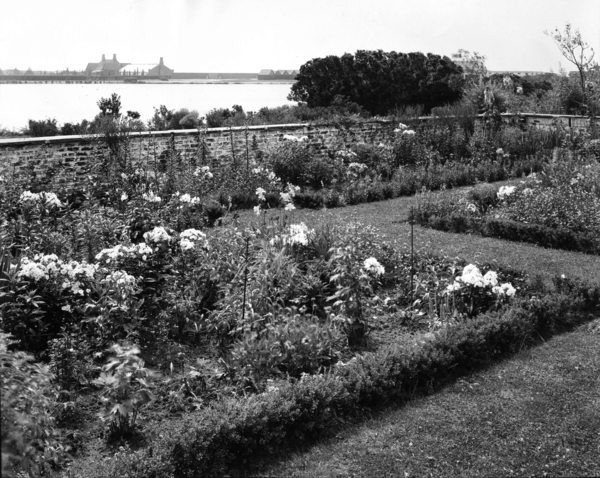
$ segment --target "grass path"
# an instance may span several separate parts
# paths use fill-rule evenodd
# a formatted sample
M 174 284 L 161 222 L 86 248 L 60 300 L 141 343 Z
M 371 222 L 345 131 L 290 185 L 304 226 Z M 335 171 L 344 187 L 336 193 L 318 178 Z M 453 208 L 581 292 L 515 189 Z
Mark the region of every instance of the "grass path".
M 544 280 L 549 281 L 552 277 L 563 274 L 570 277 L 578 277 L 589 282 L 600 283 L 600 256 L 588 255 L 582 253 L 553 249 L 540 248 L 532 244 L 509 241 L 475 235 L 456 234 L 415 226 L 414 247 L 422 251 L 462 258 L 470 262 L 495 262 L 501 265 L 525 270 L 531 274 L 540 274 Z M 317 222 L 360 222 L 374 227 L 385 241 L 396 244 L 399 248 L 408 249 L 410 241 L 410 226 L 407 222 L 411 207 L 415 200 L 415 196 L 325 210 L 297 210 L 292 213 L 291 218 L 293 222 L 305 221 L 308 225 Z M 278 216 L 281 211 L 272 211 L 268 217 Z M 245 213 L 245 217 L 251 217 L 250 213 Z
M 358 426 L 347 428 L 336 437 L 315 446 L 307 452 L 292 456 L 266 470 L 254 473 L 255 476 L 317 477 L 414 477 L 587 476 L 600 476 L 600 320 L 570 333 L 556 337 L 539 347 L 524 352 L 509 360 L 461 380 L 432 396 L 415 400 L 402 408 L 384 413 Z

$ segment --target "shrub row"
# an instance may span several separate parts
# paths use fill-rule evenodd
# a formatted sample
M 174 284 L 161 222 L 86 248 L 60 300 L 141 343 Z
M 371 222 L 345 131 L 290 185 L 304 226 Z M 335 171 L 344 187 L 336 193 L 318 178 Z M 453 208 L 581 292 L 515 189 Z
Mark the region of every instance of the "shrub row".
M 308 440 L 337 424 L 340 420 L 368 407 L 392 400 L 396 402 L 406 400 L 418 393 L 428 393 L 458 377 L 585 322 L 600 305 L 600 287 L 590 287 L 558 280 L 558 292 L 537 298 L 523 299 L 508 310 L 484 315 L 437 333 L 431 338 L 411 348 L 394 347 L 360 356 L 324 375 L 306 376 L 294 383 L 286 383 L 279 389 L 240 400 L 228 399 L 176 421 L 161 424 L 159 436 L 148 449 L 129 453 L 121 452 L 111 459 L 88 464 L 89 476 L 176 477 L 219 476 L 242 466 L 258 454 L 264 454 L 300 440 Z
M 543 225 L 524 223 L 508 219 L 484 218 L 483 220 L 458 211 L 455 211 L 446 217 L 434 216 L 415 215 L 416 221 L 421 225 L 440 230 L 461 233 L 471 232 L 486 236 L 514 241 L 531 243 L 544 247 L 555 248 L 592 254 L 600 254 L 600 239 L 592 234 L 578 233 L 566 228 L 551 228 Z

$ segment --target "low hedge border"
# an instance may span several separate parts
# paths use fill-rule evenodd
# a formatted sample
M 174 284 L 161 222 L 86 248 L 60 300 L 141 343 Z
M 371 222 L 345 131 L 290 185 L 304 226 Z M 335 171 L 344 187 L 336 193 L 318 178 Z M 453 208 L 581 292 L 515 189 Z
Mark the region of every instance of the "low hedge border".
M 305 376 L 297 382 L 284 385 L 281 389 L 242 399 L 228 399 L 178 420 L 162 423 L 156 433 L 157 437 L 148 448 L 133 452 L 120 452 L 112 457 L 87 464 L 86 476 L 173 477 L 219 476 L 238 470 L 258 455 L 265 455 L 283 446 L 310 439 L 360 411 L 389 401 L 402 402 L 417 394 L 429 393 L 459 377 L 586 322 L 600 309 L 600 287 L 589 287 L 579 283 L 557 281 L 559 292 L 521 300 L 507 310 L 483 315 L 435 334 L 432 338 L 410 348 L 394 347 L 362 355 L 324 375 Z
M 486 218 L 482 220 L 459 212 L 453 212 L 450 216 L 444 217 L 415 215 L 415 219 L 420 225 L 440 230 L 458 233 L 476 233 L 483 236 L 504 239 L 519 242 L 533 243 L 539 246 L 600 255 L 600 239 L 592 234 L 578 233 L 566 228 L 552 228 L 537 224 L 528 224 L 506 219 Z

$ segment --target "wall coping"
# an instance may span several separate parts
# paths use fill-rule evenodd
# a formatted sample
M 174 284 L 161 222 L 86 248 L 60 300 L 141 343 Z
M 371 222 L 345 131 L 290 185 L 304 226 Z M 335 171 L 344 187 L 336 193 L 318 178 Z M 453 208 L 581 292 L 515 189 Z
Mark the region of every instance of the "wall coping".
M 183 129 L 175 130 L 130 132 L 125 134 L 129 137 L 154 137 L 198 135 L 203 134 L 228 132 L 281 130 L 290 130 L 304 128 L 311 129 L 316 127 L 339 126 L 339 123 L 297 123 L 242 126 L 195 129 Z M 0 148 L 14 146 L 37 145 L 48 145 L 58 143 L 92 142 L 103 138 L 99 133 L 90 135 L 76 135 L 20 138 L 0 138 Z M 553 118 L 592 119 L 587 116 L 534 113 L 502 113 L 501 117 L 514 117 Z M 370 119 L 356 124 L 389 124 L 396 122 L 390 119 Z M 436 116 L 421 116 L 414 119 L 421 120 L 430 120 L 444 117 Z M 600 116 L 594 118 L 600 121 Z M 477 117 L 484 117 L 480 113 Z
M 336 123 L 291 123 L 287 124 L 276 124 L 256 125 L 212 128 L 167 130 L 157 131 L 127 132 L 125 136 L 132 137 L 149 137 L 181 136 L 228 132 L 253 131 L 280 130 L 291 130 L 303 128 L 310 129 L 321 126 L 336 126 Z M 75 135 L 19 138 L 0 138 L 0 147 L 5 146 L 20 146 L 34 144 L 45 144 L 82 142 L 91 142 L 102 138 L 102 134 L 91 134 L 89 135 Z M 389 124 L 394 122 L 392 120 L 384 119 L 372 119 L 372 120 L 360 122 L 359 124 Z

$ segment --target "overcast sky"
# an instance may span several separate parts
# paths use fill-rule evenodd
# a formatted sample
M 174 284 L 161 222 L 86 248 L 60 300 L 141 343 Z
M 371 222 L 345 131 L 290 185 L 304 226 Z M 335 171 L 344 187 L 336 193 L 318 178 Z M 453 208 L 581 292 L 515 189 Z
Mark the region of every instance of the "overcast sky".
M 559 65 L 571 69 L 544 31 L 570 22 L 578 28 L 600 57 L 600 0 L 255 0 L 0 0 L 0 68 L 64 69 L 83 70 L 88 62 L 98 61 L 104 52 L 109 58 L 115 52 L 119 61 L 133 63 L 154 63 L 163 55 L 165 64 L 176 71 L 221 72 L 255 72 L 263 68 L 295 69 L 311 58 L 354 52 L 359 49 L 379 49 L 403 52 L 419 51 L 449 55 L 460 48 L 484 53 L 490 70 L 531 70 L 558 71 Z

